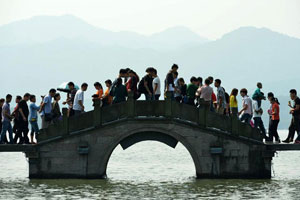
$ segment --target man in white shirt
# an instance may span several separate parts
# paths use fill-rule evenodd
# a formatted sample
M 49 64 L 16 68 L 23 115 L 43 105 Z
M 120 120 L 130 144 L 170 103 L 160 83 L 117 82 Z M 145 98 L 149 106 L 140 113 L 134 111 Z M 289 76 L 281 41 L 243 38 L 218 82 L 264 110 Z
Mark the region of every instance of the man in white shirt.
M 252 111 L 252 101 L 247 94 L 248 93 L 247 89 L 243 88 L 244 89 L 241 89 L 240 93 L 243 99 L 242 98 L 242 103 L 243 107 L 241 111 L 240 109 L 239 115 L 242 115 L 240 119 L 241 121 L 246 123 L 249 124 L 250 124 L 250 123 L 252 116 L 253 112 Z
M 155 69 L 153 73 L 153 77 L 154 77 L 152 84 L 153 82 L 153 91 L 155 99 L 155 100 L 159 100 L 159 98 L 161 94 L 161 86 L 160 79 L 157 75 L 157 70 Z
M 84 113 L 84 93 L 87 89 L 88 85 L 87 83 L 83 83 L 81 86 L 81 89 L 77 91 L 75 96 L 74 101 L 73 109 L 75 113 L 75 115 L 78 115 L 82 113 L 83 111 Z
M 205 80 L 205 85 L 199 87 L 196 93 L 196 96 L 201 98 L 200 99 L 204 100 L 204 102 L 201 102 L 207 105 L 210 105 L 212 97 L 213 89 L 214 88 L 210 87 L 210 80 L 208 79 Z M 201 103 L 200 101 L 199 104 Z
M 267 139 L 266 135 L 266 131 L 264 125 L 264 124 L 261 117 L 263 113 L 263 111 L 261 107 L 262 106 L 259 106 L 258 100 L 253 100 L 253 114 L 254 124 L 255 128 L 259 128 L 261 132 L 262 133 L 264 138 Z M 261 98 L 260 98 L 261 100 L 263 99 Z

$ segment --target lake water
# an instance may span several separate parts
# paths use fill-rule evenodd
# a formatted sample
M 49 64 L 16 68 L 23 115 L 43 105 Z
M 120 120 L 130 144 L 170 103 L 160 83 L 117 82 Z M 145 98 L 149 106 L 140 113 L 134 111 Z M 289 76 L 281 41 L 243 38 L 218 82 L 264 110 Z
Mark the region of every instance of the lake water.
M 155 142 L 141 142 L 123 151 L 119 145 L 115 150 L 110 159 L 107 173 L 109 178 L 106 180 L 30 180 L 27 178 L 28 174 L 28 165 L 23 153 L 0 153 L 1 158 L 0 163 L 0 199 L 143 199 L 250 199 L 300 199 L 300 152 L 279 152 L 277 156 L 273 158 L 273 178 L 270 180 L 195 180 L 195 168 L 191 157 L 183 145 L 179 144 L 175 149 L 173 149 L 161 143 Z M 281 131 L 280 135 L 283 140 L 286 136 L 286 131 Z

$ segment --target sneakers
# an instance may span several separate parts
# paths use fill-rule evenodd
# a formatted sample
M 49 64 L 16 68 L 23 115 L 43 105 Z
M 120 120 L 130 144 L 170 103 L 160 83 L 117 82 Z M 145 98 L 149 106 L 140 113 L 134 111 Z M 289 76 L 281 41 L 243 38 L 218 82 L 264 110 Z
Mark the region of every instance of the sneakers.
M 282 141 L 278 140 L 273 143 L 277 144 L 282 143 L 280 142 Z M 299 140 L 299 142 L 300 142 L 300 141 Z
M 295 140 L 295 144 L 300 144 L 300 140 Z

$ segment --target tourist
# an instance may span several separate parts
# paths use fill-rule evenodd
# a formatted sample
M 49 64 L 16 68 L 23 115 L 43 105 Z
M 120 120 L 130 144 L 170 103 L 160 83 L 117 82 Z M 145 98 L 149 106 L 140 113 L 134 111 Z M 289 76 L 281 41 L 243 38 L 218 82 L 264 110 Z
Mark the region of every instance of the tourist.
M 253 100 L 253 114 L 254 126 L 255 128 L 259 128 L 261 133 L 262 133 L 263 137 L 263 138 L 267 140 L 265 126 L 264 128 L 264 124 L 261 117 L 262 117 L 263 111 L 263 110 L 259 104 L 258 102 L 264 98 L 262 97 L 257 97 L 257 98 Z
M 129 79 L 129 72 L 132 70 L 129 68 L 127 68 L 123 71 L 125 71 L 124 82 L 125 85 L 128 81 Z
M 76 93 L 74 100 L 74 103 L 73 108 L 75 113 L 75 117 L 77 115 L 79 115 L 84 112 L 85 109 L 84 104 L 84 93 L 87 89 L 88 88 L 88 84 L 87 83 L 83 83 L 81 86 L 81 90 L 80 88 Z
M 23 96 L 23 99 L 19 102 L 18 106 L 19 112 L 19 124 L 20 122 L 17 132 L 16 137 L 20 139 L 19 144 L 24 144 L 22 143 L 29 144 L 28 132 L 29 132 L 28 124 L 29 120 L 28 119 L 29 113 L 29 109 L 27 103 L 30 97 L 30 95 L 31 94 L 27 93 Z
M 289 128 L 289 133 L 287 138 L 283 141 L 282 142 L 288 143 L 293 142 L 294 138 L 295 132 L 297 132 L 298 136 L 295 142 L 296 143 L 300 143 L 300 100 L 298 96 L 297 97 L 297 92 L 295 89 L 291 89 L 293 90 L 290 90 L 290 97 L 293 102 L 294 102 L 292 107 L 291 105 L 290 114 L 292 115 L 292 119 Z
M 128 92 L 133 92 L 133 96 L 135 100 L 139 98 L 139 95 L 137 89 L 137 85 L 139 81 L 139 77 L 133 70 L 129 70 L 128 72 L 128 76 L 129 78 L 125 85 Z
M 13 124 L 13 133 L 15 134 L 14 139 L 14 143 L 17 143 L 17 141 L 19 137 L 16 136 L 18 136 L 17 133 L 18 128 L 20 124 L 19 119 L 19 103 L 22 99 L 22 97 L 18 95 L 17 94 L 15 101 L 16 104 L 12 113 L 13 118 L 14 116 L 13 122 L 14 126 Z
M 178 68 L 179 68 L 177 64 L 173 64 L 170 71 L 168 73 L 165 80 L 165 91 L 167 92 L 171 92 L 171 99 L 174 99 L 175 84 L 174 79 L 174 74 L 175 76 L 177 75 L 178 77 L 178 71 L 177 73 Z
M 198 82 L 196 77 L 192 76 L 194 77 L 191 77 L 190 82 L 191 83 L 187 85 L 187 104 L 191 105 L 195 105 L 195 95 L 198 88 L 197 86 Z
M 215 82 L 215 86 L 217 89 L 217 112 L 220 114 L 224 114 L 225 108 L 226 110 L 226 105 L 225 92 L 223 87 L 221 87 L 221 81 L 220 79 L 216 79 Z
M 121 69 L 119 70 L 119 74 L 117 78 L 114 80 L 110 89 L 110 93 L 112 93 L 109 95 L 113 96 L 113 91 L 112 91 L 117 84 L 118 78 L 124 78 L 125 80 L 125 84 L 127 81 L 128 73 L 130 69 L 128 68 L 126 69 Z
M 48 127 L 51 123 L 53 118 L 52 113 L 52 99 L 55 95 L 56 94 L 56 90 L 54 89 L 50 89 L 49 94 L 43 98 L 43 101 L 40 107 L 39 113 L 40 112 L 41 113 L 42 123 L 42 129 L 44 129 Z
M 270 106 L 268 110 L 269 120 L 268 132 L 270 132 L 271 127 L 272 115 L 272 108 L 271 99 L 274 98 L 274 94 L 271 92 L 269 92 L 267 96 L 269 97 L 267 97 L 269 102 L 270 102 Z
M 60 94 L 58 93 L 57 92 L 54 96 L 54 100 L 52 104 L 52 112 L 53 122 L 56 123 L 61 120 L 62 120 L 62 115 L 60 109 L 59 102 L 61 98 Z M 99 98 L 99 94 L 96 94 L 98 98 Z
M 5 99 L 1 98 L 0 101 L 0 135 L 1 137 L 2 125 L 2 108 L 5 102 Z M 4 141 L 7 142 L 7 140 L 6 135 Z
M 74 83 L 72 82 L 70 82 L 67 84 L 69 88 L 69 92 L 67 94 L 67 100 L 61 104 L 64 104 L 62 105 L 68 104 L 68 115 L 69 117 L 74 115 L 73 104 L 74 104 L 74 100 L 77 90 Z
M 278 143 L 280 143 L 279 135 L 277 130 L 280 119 L 280 112 L 279 103 L 273 96 L 270 100 L 270 102 L 272 105 L 272 116 L 269 135 L 269 139 L 272 143 L 273 142 L 273 138 L 275 138 L 275 142 Z
M 35 95 L 31 95 L 30 98 L 31 105 L 30 103 L 29 108 L 30 112 L 29 117 L 29 122 L 31 126 L 31 135 L 30 133 L 31 139 L 31 144 L 37 144 L 34 141 L 34 135 L 37 136 L 39 132 L 38 120 L 38 116 L 37 112 L 40 110 L 40 106 L 37 106 L 36 103 L 36 97 Z
M 254 100 L 257 100 L 259 108 L 260 106 L 261 108 L 261 101 L 266 99 L 266 98 L 262 92 L 261 91 L 262 87 L 262 83 L 258 82 L 257 84 L 257 88 L 252 96 L 253 101 Z
M 238 116 L 238 100 L 237 102 L 238 89 L 234 88 L 231 93 L 230 96 L 229 104 L 230 108 L 230 112 L 232 116 Z
M 146 69 L 146 73 L 147 73 L 142 79 L 139 84 L 138 89 L 138 90 L 140 93 L 145 95 L 145 101 L 154 100 L 153 89 L 153 76 L 155 68 L 150 67 Z
M 243 88 L 242 90 L 241 88 L 240 95 L 241 95 L 243 99 L 242 100 L 242 108 L 238 114 L 240 116 L 241 114 L 240 120 L 245 123 L 250 124 L 253 112 L 252 111 L 252 101 L 247 94 L 248 93 L 247 89 Z
M 13 133 L 11 123 L 12 118 L 10 110 L 10 103 L 12 99 L 12 95 L 8 94 L 7 96 L 6 94 L 6 99 L 4 104 L 2 107 L 2 127 L 0 140 L 0 144 L 9 143 L 9 144 L 13 144 L 14 143 L 13 138 Z M 7 130 L 9 133 L 9 142 L 5 141 L 6 134 Z
M 94 86 L 96 90 L 96 94 L 98 97 L 98 99 L 102 99 L 103 95 L 103 89 L 102 85 L 98 82 L 96 82 L 95 81 Z
M 109 91 L 110 91 L 112 85 L 112 81 L 109 79 L 105 81 L 106 86 L 107 88 L 102 99 L 103 105 L 101 106 L 107 106 L 112 104 L 113 96 L 111 96 Z
M 204 83 L 206 83 L 202 86 L 200 86 L 196 92 L 196 96 L 199 97 L 200 101 L 199 104 L 201 107 L 201 103 L 210 107 L 212 95 L 213 89 L 210 85 L 210 80 L 208 79 L 206 79 Z M 202 100 L 204 101 L 201 101 Z
M 211 112 L 215 112 L 215 111 L 217 108 L 217 98 L 214 92 L 212 94 L 212 100 L 210 106 L 210 110 Z M 213 84 L 214 82 L 214 78 L 212 76 L 208 76 L 210 77 L 206 78 L 210 80 L 210 84 Z
M 197 80 L 197 84 L 198 88 L 202 87 L 203 85 L 203 78 L 202 77 L 198 77 Z
M 155 68 L 153 75 L 153 88 L 154 96 L 155 100 L 159 100 L 159 98 L 161 94 L 161 84 L 160 79 L 157 74 L 157 70 Z
M 174 87 L 175 85 L 174 90 L 174 99 L 178 102 L 180 103 L 182 99 L 181 91 L 180 90 L 180 86 L 178 80 L 178 73 L 177 71 L 173 73 L 174 77 Z
M 120 78 L 117 79 L 117 84 L 113 90 L 113 104 L 114 104 L 126 101 L 126 98 L 128 95 L 126 87 L 122 84 L 122 79 Z
M 181 99 L 180 103 L 186 103 L 188 102 L 187 97 L 187 85 L 186 85 L 184 80 L 183 78 L 179 78 L 177 82 L 178 82 L 179 90 L 181 95 Z

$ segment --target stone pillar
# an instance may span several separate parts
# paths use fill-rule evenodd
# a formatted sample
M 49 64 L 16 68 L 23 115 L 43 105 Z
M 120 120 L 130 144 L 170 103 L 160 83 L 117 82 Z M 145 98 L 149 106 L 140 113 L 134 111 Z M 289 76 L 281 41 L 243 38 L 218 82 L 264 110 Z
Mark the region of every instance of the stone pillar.
M 94 101 L 93 99 L 94 105 L 93 119 L 94 127 L 102 126 L 100 125 L 102 124 L 101 121 L 102 121 L 101 116 L 101 109 L 100 105 L 101 101 L 100 99 L 95 99 Z
M 210 113 L 210 104 L 209 104 L 202 99 L 200 99 L 200 104 L 198 118 L 198 124 L 204 127 L 206 127 L 207 123 L 207 116 L 209 111 Z
M 238 116 L 234 115 L 233 114 L 230 118 L 231 120 L 231 133 L 235 135 L 239 135 L 239 127 L 240 119 L 239 121 Z
M 126 108 L 127 108 L 128 117 L 132 118 L 134 117 L 136 112 L 135 111 L 135 105 L 134 94 L 132 91 L 128 93 L 127 104 Z
M 68 114 L 68 110 L 67 108 L 63 108 L 62 110 L 63 116 L 63 130 L 64 128 L 63 133 L 63 135 L 68 135 L 69 133 L 69 123 Z
M 165 116 L 168 117 L 172 117 L 172 93 L 170 92 L 166 92 L 165 107 Z

